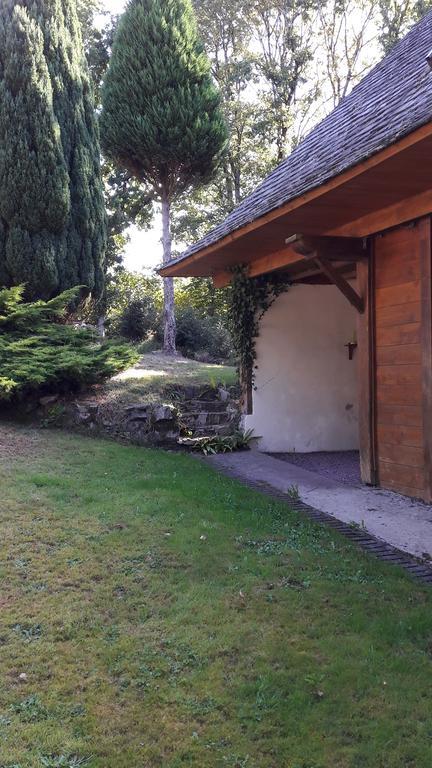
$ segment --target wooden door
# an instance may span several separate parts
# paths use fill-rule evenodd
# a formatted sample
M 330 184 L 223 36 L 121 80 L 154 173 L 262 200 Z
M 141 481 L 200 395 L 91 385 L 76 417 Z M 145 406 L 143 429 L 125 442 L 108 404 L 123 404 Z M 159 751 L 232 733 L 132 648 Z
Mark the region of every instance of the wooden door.
M 431 493 L 431 458 L 429 448 L 431 428 L 430 418 L 431 386 L 431 274 L 430 219 L 426 218 L 415 223 L 376 236 L 374 246 L 375 384 L 375 447 L 377 482 L 382 487 L 429 500 Z

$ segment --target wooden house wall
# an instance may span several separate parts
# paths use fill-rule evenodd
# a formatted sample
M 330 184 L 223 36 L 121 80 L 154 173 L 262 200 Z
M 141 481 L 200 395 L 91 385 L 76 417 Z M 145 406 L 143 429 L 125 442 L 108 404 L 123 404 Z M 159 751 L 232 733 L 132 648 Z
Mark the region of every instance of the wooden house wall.
M 429 447 L 431 428 L 431 335 L 431 255 L 430 218 L 426 217 L 414 223 L 375 236 L 373 250 L 373 305 L 374 355 L 375 361 L 374 402 L 375 476 L 378 484 L 382 487 L 427 500 L 431 500 L 431 454 Z

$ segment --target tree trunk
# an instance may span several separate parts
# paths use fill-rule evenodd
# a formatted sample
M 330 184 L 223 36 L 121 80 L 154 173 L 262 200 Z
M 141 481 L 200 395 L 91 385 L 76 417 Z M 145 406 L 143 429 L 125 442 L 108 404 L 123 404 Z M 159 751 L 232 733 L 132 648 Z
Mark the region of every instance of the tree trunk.
M 104 339 L 106 334 L 105 331 L 105 318 L 104 316 L 100 316 L 97 321 L 97 323 L 98 333 L 101 338 Z
M 176 329 L 174 303 L 174 281 L 172 277 L 168 277 L 163 279 L 164 291 L 164 343 L 163 350 L 166 355 L 175 355 L 176 351 L 175 339 L 176 335 Z M 170 214 L 170 200 L 165 193 L 162 197 L 162 218 L 163 234 L 162 238 L 163 248 L 163 264 L 165 265 L 171 261 L 171 237 Z

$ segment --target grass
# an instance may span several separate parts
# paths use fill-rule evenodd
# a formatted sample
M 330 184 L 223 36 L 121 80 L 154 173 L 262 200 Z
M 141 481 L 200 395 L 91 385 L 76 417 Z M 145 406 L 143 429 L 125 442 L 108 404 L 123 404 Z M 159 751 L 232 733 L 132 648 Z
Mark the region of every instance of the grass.
M 119 402 L 134 402 L 143 398 L 150 399 L 154 398 L 159 399 L 164 392 L 175 387 L 193 384 L 214 386 L 221 384 L 228 386 L 237 383 L 237 376 L 235 367 L 221 364 L 207 364 L 181 357 L 170 358 L 159 352 L 149 352 L 143 355 L 139 363 L 110 380 L 103 388 L 102 392 L 105 398 Z
M 66 767 L 111 768 L 239 768 L 430 768 L 432 761 L 432 609 L 431 593 L 395 568 L 373 560 L 333 532 L 300 518 L 284 505 L 245 489 L 190 457 L 49 432 L 0 428 L 0 479 L 2 491 L 0 545 L 0 768 Z

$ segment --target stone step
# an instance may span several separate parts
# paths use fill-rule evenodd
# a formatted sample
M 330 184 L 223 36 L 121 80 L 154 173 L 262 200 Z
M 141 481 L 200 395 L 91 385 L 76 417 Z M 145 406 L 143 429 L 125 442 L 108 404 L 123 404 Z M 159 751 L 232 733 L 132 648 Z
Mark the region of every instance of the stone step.
M 199 384 L 197 385 L 184 385 L 178 388 L 178 392 L 185 400 L 202 399 L 219 399 L 221 393 L 227 392 L 229 396 L 232 392 L 236 392 L 236 388 L 232 387 L 228 390 L 222 386 L 215 386 Z
M 226 410 L 228 405 L 231 401 L 224 402 L 220 400 L 205 400 L 196 399 L 192 400 L 179 402 L 177 405 L 179 409 L 182 413 L 191 413 L 203 411 L 213 412 Z
M 224 424 L 233 421 L 235 414 L 231 414 L 226 412 L 197 412 L 181 413 L 180 420 L 185 424 L 192 427 L 198 427 L 212 424 L 215 425 Z
M 236 431 L 234 425 L 230 424 L 224 424 L 220 425 L 208 425 L 191 430 L 192 434 L 192 437 L 204 437 L 218 435 L 227 435 L 231 434 Z

